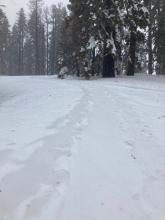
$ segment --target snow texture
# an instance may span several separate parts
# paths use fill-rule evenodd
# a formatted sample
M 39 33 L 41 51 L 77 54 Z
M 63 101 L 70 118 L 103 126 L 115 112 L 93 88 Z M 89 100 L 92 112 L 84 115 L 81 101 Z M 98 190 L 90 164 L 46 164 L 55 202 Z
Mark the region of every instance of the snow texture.
M 75 80 L 59 80 L 53 77 L 0 77 L 0 209 L 0 220 L 122 220 L 165 220 L 165 141 L 165 77 L 151 77 L 140 75 L 133 78 L 119 78 L 108 80 L 83 81 Z

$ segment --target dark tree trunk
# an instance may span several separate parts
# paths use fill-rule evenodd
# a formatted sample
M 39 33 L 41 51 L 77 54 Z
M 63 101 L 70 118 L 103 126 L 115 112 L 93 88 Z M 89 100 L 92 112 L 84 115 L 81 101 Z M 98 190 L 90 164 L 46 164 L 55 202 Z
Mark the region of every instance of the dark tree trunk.
M 130 42 L 129 53 L 128 58 L 129 56 L 128 60 L 127 73 L 126 72 L 127 76 L 134 76 L 135 72 L 135 67 L 136 51 L 136 34 L 133 32 L 131 32 L 130 37 Z
M 152 38 L 152 29 L 153 21 L 152 6 L 152 0 L 150 0 L 149 7 L 149 22 L 148 37 L 148 58 L 149 56 L 148 65 L 148 74 L 152 75 L 153 73 L 153 56 L 152 43 L 153 45 Z
M 93 77 L 95 74 L 95 57 L 96 59 L 95 51 L 95 47 L 92 51 L 92 62 L 91 73 Z
M 20 75 L 21 75 L 21 46 L 19 42 L 19 47 L 18 51 L 19 49 L 18 54 L 18 70 L 17 74 Z
M 161 28 L 162 28 L 161 25 L 161 0 L 157 0 L 157 8 L 158 12 L 156 13 L 158 13 L 157 18 L 158 16 L 157 23 L 158 21 L 157 27 L 158 25 L 157 36 L 157 45 L 158 43 L 157 48 L 157 75 L 162 75 L 162 69 L 164 73 L 164 71 L 162 67 L 163 67 L 162 63 L 163 59 L 162 61 L 161 42 L 161 31 L 162 33 Z
M 49 24 L 47 20 L 46 29 L 46 75 L 50 74 L 49 73 Z
M 161 62 L 160 69 L 160 73 L 161 75 L 165 75 L 165 59 L 162 55 L 161 59 L 162 57 Z
M 36 12 L 35 23 L 35 75 L 39 75 L 39 50 L 38 52 L 39 48 L 38 35 L 38 0 L 36 0 L 35 5 L 36 9 L 35 7 Z
M 149 58 L 148 63 L 148 74 L 152 75 L 153 73 L 153 58 L 152 43 L 152 39 L 149 39 L 148 42 L 149 46 L 148 44 L 148 54 Z
M 76 73 L 77 77 L 80 77 L 80 73 L 78 61 L 76 58 Z
M 103 72 L 102 74 L 103 78 L 111 78 L 115 77 L 114 63 L 114 59 L 112 55 L 110 54 L 108 54 L 104 56 L 103 61 Z
M 21 36 L 22 34 L 21 39 L 21 67 L 20 68 L 21 74 L 24 74 L 24 36 L 22 32 Z
M 52 23 L 53 27 L 52 28 L 51 41 L 51 45 L 50 52 L 51 50 L 50 55 L 50 69 L 51 75 L 54 75 L 55 73 L 55 66 L 56 68 L 55 63 L 56 56 L 55 58 L 56 45 L 55 38 L 56 40 L 55 33 L 56 27 L 55 18 L 53 18 Z

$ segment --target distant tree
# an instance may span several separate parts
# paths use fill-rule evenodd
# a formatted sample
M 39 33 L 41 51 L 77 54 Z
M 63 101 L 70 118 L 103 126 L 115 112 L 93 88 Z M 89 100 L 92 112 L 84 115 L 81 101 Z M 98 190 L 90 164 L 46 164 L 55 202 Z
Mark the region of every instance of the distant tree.
M 30 0 L 30 17 L 28 23 L 28 41 L 26 46 L 26 48 L 28 44 L 31 49 L 31 56 L 30 58 L 32 62 L 30 71 L 32 71 L 31 73 L 36 75 L 45 74 L 45 31 L 43 22 L 42 17 L 42 0 Z
M 26 38 L 27 30 L 27 26 L 25 13 L 23 8 L 21 8 L 19 12 L 17 14 L 17 18 L 16 22 L 13 27 L 11 35 L 11 39 L 10 54 L 11 59 L 10 60 L 11 64 L 11 68 L 12 74 L 24 75 L 24 49 Z
M 148 42 L 147 46 L 148 52 L 148 73 L 151 74 L 154 72 L 158 74 L 165 74 L 164 71 L 165 64 L 164 53 L 164 49 L 165 29 L 165 1 L 163 0 L 145 0 L 145 3 L 148 9 L 149 15 L 148 34 L 147 33 Z
M 44 10 L 43 15 L 44 13 L 44 18 L 45 34 L 45 59 L 46 71 L 46 75 L 50 74 L 49 73 L 49 68 L 50 70 L 49 66 L 50 56 L 49 57 L 50 41 L 50 33 L 49 29 L 50 25 L 50 12 L 48 7 L 45 7 Z
M 146 3 L 146 7 L 147 5 L 149 15 L 148 30 L 147 42 L 148 54 L 148 74 L 151 75 L 153 74 L 154 68 L 154 61 L 153 48 L 154 38 L 153 40 L 154 34 L 155 13 L 154 0 L 147 0 Z
M 60 70 L 63 60 L 62 55 L 62 48 L 61 41 L 63 38 L 62 34 L 63 26 L 67 12 L 66 13 L 66 8 L 61 5 L 63 4 L 58 4 L 58 6 L 54 5 L 52 5 L 51 10 L 51 23 L 50 42 L 50 73 L 53 74 L 57 74 Z
M 143 37 L 144 37 L 144 35 L 143 30 L 147 27 L 148 23 L 148 11 L 147 11 L 143 0 L 125 0 L 124 3 L 126 11 L 125 21 L 124 22 L 127 27 L 128 27 L 129 33 L 129 44 L 128 59 L 127 70 L 126 74 L 129 76 L 133 76 L 135 72 L 136 55 L 136 51 L 137 41 Z
M 157 57 L 157 61 L 159 68 L 158 73 L 161 74 L 165 75 L 165 1 L 163 0 L 158 0 L 157 5 L 158 14 L 157 21 L 158 24 L 156 36 L 156 41 Z
M 8 74 L 9 66 L 9 42 L 10 38 L 9 23 L 7 18 L 5 14 L 1 8 L 0 9 L 0 74 L 4 75 Z

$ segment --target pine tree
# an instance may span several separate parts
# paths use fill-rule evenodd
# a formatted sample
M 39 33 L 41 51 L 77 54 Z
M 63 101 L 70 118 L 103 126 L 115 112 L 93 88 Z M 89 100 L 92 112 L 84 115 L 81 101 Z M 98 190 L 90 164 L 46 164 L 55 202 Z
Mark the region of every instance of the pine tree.
M 44 40 L 45 36 L 44 29 L 44 25 L 42 19 L 42 0 L 30 0 L 30 18 L 28 22 L 28 30 L 29 38 L 28 43 L 32 50 L 31 51 L 31 58 L 32 63 L 30 71 L 32 71 L 31 73 L 36 75 L 45 74 L 45 61 L 44 57 L 45 53 L 45 42 Z M 30 45 L 31 43 L 31 47 Z
M 19 12 L 17 14 L 17 19 L 15 24 L 13 27 L 11 35 L 11 39 L 10 54 L 11 60 L 10 58 L 11 66 L 11 73 L 15 75 L 23 75 L 24 73 L 24 48 L 26 37 L 26 33 L 27 27 L 26 18 L 25 14 L 24 9 L 21 8 Z
M 152 75 L 154 70 L 152 69 L 154 68 L 153 63 L 154 62 L 153 55 L 153 36 L 154 32 L 153 34 L 154 20 L 154 14 L 155 10 L 154 9 L 153 0 L 148 0 L 147 5 L 149 16 L 148 31 L 148 43 L 147 41 L 148 45 L 147 44 L 148 48 L 148 74 L 151 75 Z
M 8 74 L 9 68 L 9 42 L 10 38 L 9 23 L 7 18 L 5 14 L 1 8 L 0 9 L 0 74 L 4 75 Z
M 10 75 L 17 75 L 18 73 L 18 60 L 19 54 L 18 39 L 18 28 L 16 24 L 14 24 L 14 26 L 12 28 L 10 40 L 10 46 L 9 55 L 10 63 L 9 67 L 10 71 Z
M 68 30 L 70 30 L 71 43 L 72 47 L 71 48 L 70 63 L 72 63 L 72 69 L 71 71 L 75 72 L 78 77 L 80 76 L 80 73 L 81 63 L 83 63 L 83 55 L 85 54 L 86 50 L 86 43 L 84 43 L 84 34 L 85 36 L 88 32 L 89 33 L 86 28 L 87 25 L 88 26 L 88 21 L 86 24 L 85 22 L 89 17 L 90 16 L 85 16 L 84 18 L 84 13 L 85 11 L 87 15 L 88 9 L 88 7 L 86 7 L 87 1 L 82 1 L 70 0 L 70 5 L 69 3 L 68 7 L 71 13 L 68 19 L 68 23 L 69 27 Z
M 145 7 L 143 0 L 125 0 L 124 3 L 126 11 L 125 21 L 124 21 L 129 31 L 129 46 L 128 59 L 127 70 L 126 74 L 129 76 L 133 76 L 135 72 L 136 54 L 136 50 L 137 42 L 139 38 L 141 39 L 143 35 L 142 29 L 146 28 L 148 20 L 148 12 Z
M 70 3 L 69 8 L 71 12 L 70 18 L 70 22 L 73 28 L 73 41 L 75 46 L 74 55 L 79 67 L 77 72 L 79 73 L 79 69 L 84 69 L 85 75 L 93 73 L 93 66 L 95 66 L 98 60 L 103 60 L 103 66 L 99 69 L 103 71 L 103 76 L 114 77 L 114 60 L 119 44 L 117 45 L 118 41 L 119 25 L 121 24 L 121 20 L 119 14 L 121 5 L 119 1 L 101 1 L 97 0 L 97 1 L 92 0 L 88 1 L 79 1 L 71 0 Z
M 160 16 L 158 22 L 159 20 L 158 29 L 158 37 L 159 41 L 157 45 L 159 49 L 158 52 L 159 53 L 158 56 L 158 60 L 160 67 L 160 74 L 161 74 L 165 75 L 165 2 L 163 0 L 161 1 L 160 2 Z
M 62 35 L 62 30 L 65 18 L 67 13 L 66 12 L 66 8 L 61 5 L 63 4 L 58 4 L 58 6 L 54 5 L 51 8 L 51 26 L 50 41 L 50 70 L 51 74 L 56 74 L 60 71 L 60 67 L 64 64 L 62 64 L 62 59 L 61 42 L 63 36 Z
M 45 59 L 46 71 L 46 75 L 50 74 L 49 73 L 49 61 L 50 55 L 49 57 L 49 52 L 50 46 L 49 48 L 50 44 L 49 46 L 50 42 L 49 37 L 50 37 L 50 33 L 49 29 L 50 23 L 50 15 L 49 8 L 47 7 L 45 8 L 44 9 L 44 18 L 45 34 Z

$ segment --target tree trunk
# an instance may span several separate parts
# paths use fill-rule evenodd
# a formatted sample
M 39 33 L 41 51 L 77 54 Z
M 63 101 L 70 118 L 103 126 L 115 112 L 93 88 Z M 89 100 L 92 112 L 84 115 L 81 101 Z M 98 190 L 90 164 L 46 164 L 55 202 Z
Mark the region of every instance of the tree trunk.
M 96 73 L 95 72 L 95 60 L 96 56 L 95 52 L 95 48 L 93 48 L 92 53 L 92 60 L 91 73 L 93 77 Z
M 160 73 L 161 75 L 165 75 L 165 59 L 162 55 L 160 68 Z
M 21 74 L 25 73 L 24 72 L 24 34 L 22 29 L 21 40 Z
M 161 74 L 161 45 L 160 40 L 161 42 L 160 35 L 161 29 L 160 25 L 161 19 L 161 13 L 160 0 L 157 0 L 157 12 L 158 10 L 157 14 L 158 12 L 157 17 L 157 24 L 158 22 L 157 27 L 157 55 L 156 53 L 157 59 L 157 69 L 156 74 L 159 75 Z
M 49 24 L 47 20 L 46 29 L 46 73 L 48 76 L 49 72 Z
M 149 22 L 148 37 L 148 74 L 151 75 L 153 74 L 153 57 L 152 42 L 153 44 L 152 39 L 152 26 L 153 22 L 152 13 L 152 0 L 150 0 L 149 7 Z
M 80 71 L 78 61 L 76 58 L 76 73 L 77 77 L 80 77 Z
M 35 8 L 36 6 L 35 11 L 36 9 L 36 13 L 35 17 L 36 15 L 35 21 L 36 19 L 35 23 L 36 21 L 35 26 L 35 74 L 38 75 L 39 75 L 39 55 L 38 51 L 39 47 L 38 40 L 38 0 L 36 0 L 36 3 Z
M 114 59 L 112 55 L 110 54 L 108 54 L 104 56 L 103 61 L 103 72 L 102 74 L 103 78 L 111 78 L 115 77 L 114 63 Z
M 15 74 L 21 75 L 21 44 L 19 42 L 19 47 L 18 51 L 19 49 L 18 54 L 19 52 L 18 59 L 18 72 Z
M 132 31 L 130 35 L 130 45 L 129 50 L 128 61 L 127 72 L 127 76 L 134 76 L 135 72 L 135 67 L 136 51 L 136 34 Z

